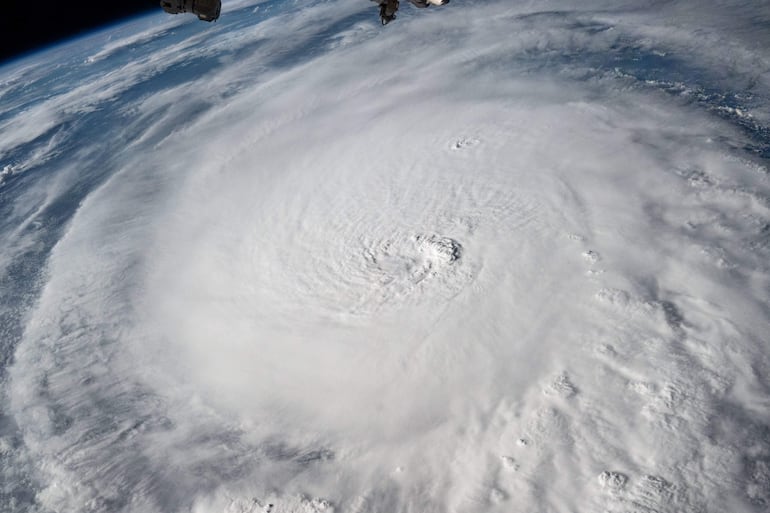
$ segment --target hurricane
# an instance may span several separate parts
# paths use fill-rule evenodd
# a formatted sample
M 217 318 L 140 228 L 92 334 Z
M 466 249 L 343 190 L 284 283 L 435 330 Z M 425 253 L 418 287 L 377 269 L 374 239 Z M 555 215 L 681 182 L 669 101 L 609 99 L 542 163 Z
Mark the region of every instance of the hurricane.
M 216 23 L 158 13 L 127 21 L 3 66 L 0 76 L 0 510 L 9 512 L 374 513 L 516 512 L 759 513 L 770 503 L 770 5 L 750 1 L 456 0 L 440 8 L 416 10 L 404 2 L 396 20 L 383 28 L 373 3 L 361 0 L 283 1 L 226 1 Z

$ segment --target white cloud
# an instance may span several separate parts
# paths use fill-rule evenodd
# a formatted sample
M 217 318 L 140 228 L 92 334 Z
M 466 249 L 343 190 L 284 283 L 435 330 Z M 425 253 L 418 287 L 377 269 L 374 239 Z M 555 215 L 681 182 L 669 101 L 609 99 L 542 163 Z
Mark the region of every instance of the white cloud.
M 191 35 L 124 65 L 2 122 L 21 129 L 0 139 L 6 154 L 50 130 L 68 112 L 84 117 L 108 104 L 125 123 L 104 128 L 119 144 L 103 184 L 89 191 L 49 258 L 47 281 L 29 318 L 11 370 L 10 405 L 44 484 L 37 496 L 43 510 L 152 511 L 511 511 L 756 511 L 754 504 L 770 499 L 767 477 L 766 349 L 768 183 L 766 163 L 742 148 L 766 142 L 715 110 L 743 108 L 666 92 L 666 80 L 725 92 L 727 77 L 718 64 L 734 58 L 741 77 L 755 73 L 753 108 L 767 107 L 768 84 L 748 63 L 766 62 L 766 51 L 714 24 L 710 12 L 657 10 L 654 3 L 582 2 L 577 12 L 567 2 L 457 2 L 427 13 L 404 9 L 397 22 L 381 30 L 373 6 L 347 0 L 299 7 L 229 32 L 225 16 L 213 36 Z M 128 105 L 121 102 L 128 90 L 169 81 Z M 120 45 L 150 39 L 150 32 L 110 43 L 101 66 Z M 206 58 L 211 69 L 182 79 L 184 68 Z M 678 61 L 704 73 L 693 77 L 666 65 Z M 81 147 L 72 159 L 92 155 Z

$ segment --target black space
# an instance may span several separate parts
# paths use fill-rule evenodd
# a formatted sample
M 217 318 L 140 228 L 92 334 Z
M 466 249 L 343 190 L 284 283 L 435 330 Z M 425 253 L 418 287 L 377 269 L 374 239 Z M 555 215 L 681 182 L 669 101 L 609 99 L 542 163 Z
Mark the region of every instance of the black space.
M 0 9 L 0 63 L 78 35 L 83 35 L 98 28 L 136 15 L 161 9 L 158 0 L 119 0 L 105 1 L 83 0 L 39 0 L 35 1 L 23 0 L 3 0 L 3 5 Z

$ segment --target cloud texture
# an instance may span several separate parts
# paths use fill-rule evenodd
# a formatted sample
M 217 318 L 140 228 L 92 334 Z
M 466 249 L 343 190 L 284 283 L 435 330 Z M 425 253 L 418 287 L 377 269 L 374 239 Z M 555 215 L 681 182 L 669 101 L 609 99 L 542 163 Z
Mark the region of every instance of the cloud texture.
M 770 184 L 768 180 L 770 68 L 766 7 L 735 1 L 700 9 L 695 2 L 464 1 L 420 12 L 408 9 L 383 30 L 369 1 L 337 0 L 325 2 L 240 2 L 224 6 L 221 22 L 207 27 L 185 17 L 150 17 L 1 70 L 0 109 L 0 282 L 3 288 L 0 444 L 3 496 L 19 511 L 234 512 L 451 512 L 459 511 L 760 512 L 770 503 L 770 352 Z

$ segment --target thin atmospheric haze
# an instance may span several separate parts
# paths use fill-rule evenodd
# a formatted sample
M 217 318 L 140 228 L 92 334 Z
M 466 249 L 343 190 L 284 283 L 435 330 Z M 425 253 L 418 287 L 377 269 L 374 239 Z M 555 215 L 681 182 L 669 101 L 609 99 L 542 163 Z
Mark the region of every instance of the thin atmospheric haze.
M 225 0 L 215 22 L 157 11 L 0 67 L 0 511 L 18 513 L 464 513 L 468 511 L 538 513 L 762 513 L 770 506 L 770 4 L 755 1 L 565 0 L 460 0 L 422 10 L 402 1 L 396 22 L 382 26 L 377 4 L 367 0 L 285 1 Z

